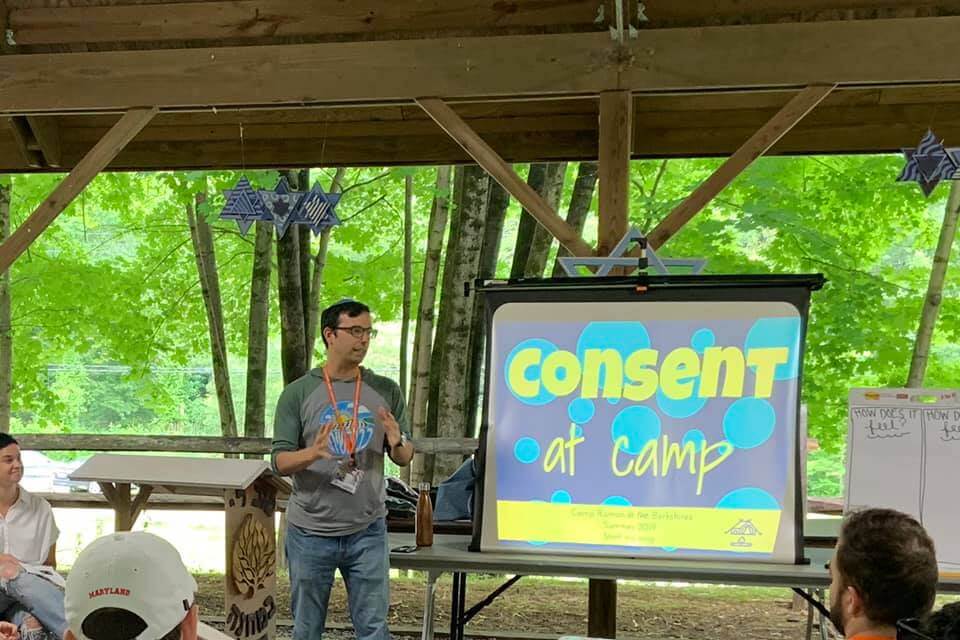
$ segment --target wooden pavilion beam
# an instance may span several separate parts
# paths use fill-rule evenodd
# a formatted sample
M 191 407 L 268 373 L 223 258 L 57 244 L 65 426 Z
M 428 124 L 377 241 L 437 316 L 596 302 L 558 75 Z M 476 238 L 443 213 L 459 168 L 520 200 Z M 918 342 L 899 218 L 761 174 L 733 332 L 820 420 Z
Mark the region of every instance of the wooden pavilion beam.
M 659 248 L 743 171 L 770 148 L 823 100 L 829 95 L 835 85 L 817 85 L 808 87 L 797 94 L 752 136 L 709 177 L 655 227 L 648 235 L 648 245 L 654 249 Z M 637 258 L 640 254 L 640 248 L 634 248 L 629 255 Z
M 15 147 L 27 166 L 31 168 L 40 168 L 44 166 L 39 152 L 31 149 L 31 133 L 26 119 L 22 116 L 11 116 L 5 118 L 8 128 L 12 135 Z
M 603 6 L 604 23 L 612 24 L 617 0 L 510 0 L 420 0 L 412 3 L 393 0 L 367 0 L 361 4 L 337 0 L 312 0 L 308 11 L 300 0 L 259 0 L 209 1 L 192 3 L 160 3 L 95 6 L 13 6 L 9 11 L 9 27 L 15 46 L 134 42 L 173 43 L 224 40 L 250 42 L 281 38 L 328 38 L 393 36 L 412 37 L 477 33 L 584 31 L 602 30 L 596 21 L 599 5 Z M 960 14 L 960 0 L 711 0 L 710 4 L 699 0 L 646 2 L 643 22 L 638 21 L 638 2 L 622 2 L 625 23 L 649 29 L 656 28 L 955 15 Z
M 435 98 L 421 98 L 416 101 L 425 112 L 483 168 L 514 197 L 519 201 L 522 206 L 574 256 L 583 257 L 594 255 L 592 249 L 585 243 L 580 234 L 553 210 L 534 189 L 519 177 L 513 169 L 442 100 Z
M 107 166 L 126 145 L 157 113 L 156 107 L 130 109 L 86 155 L 43 202 L 37 208 L 0 246 L 0 273 L 5 272 L 10 266 L 56 218 L 99 172 Z
M 60 133 L 55 117 L 47 116 L 27 116 L 26 120 L 32 132 L 41 153 L 48 167 L 60 167 L 62 160 Z
M 163 109 L 201 107 L 410 103 L 417 96 L 443 95 L 444 100 L 595 95 L 612 88 L 634 91 L 696 91 L 737 88 L 763 91 L 778 87 L 795 88 L 829 81 L 844 85 L 891 85 L 960 82 L 960 66 L 943 53 L 943 43 L 953 41 L 960 28 L 960 16 L 774 24 L 698 28 L 648 29 L 621 49 L 606 33 L 581 33 L 194 48 L 0 56 L 0 114 L 64 111 L 122 110 L 141 104 L 155 104 Z
M 628 225 L 629 178 L 632 132 L 632 99 L 629 91 L 607 91 L 600 94 L 600 122 L 598 179 L 599 183 L 599 221 L 597 255 L 606 257 L 627 231 Z
M 443 31 L 456 32 L 488 30 L 581 28 L 596 31 L 597 1 L 571 0 L 548 2 L 541 0 L 422 0 L 415 3 L 392 0 L 366 0 L 362 3 L 339 0 L 313 0 L 307 5 L 301 0 L 238 0 L 214 2 L 151 4 L 148 10 L 141 4 L 96 6 L 13 8 L 9 16 L 9 27 L 17 46 L 47 44 L 131 42 L 139 41 L 242 40 L 270 38 L 389 34 L 435 34 Z

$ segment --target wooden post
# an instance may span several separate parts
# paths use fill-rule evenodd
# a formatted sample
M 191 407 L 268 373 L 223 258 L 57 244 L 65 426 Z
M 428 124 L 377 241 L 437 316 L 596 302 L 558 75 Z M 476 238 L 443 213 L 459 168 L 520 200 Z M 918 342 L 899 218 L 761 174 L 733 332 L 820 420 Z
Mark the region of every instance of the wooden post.
M 617 627 L 617 584 L 616 580 L 589 579 L 588 611 L 588 636 L 598 638 L 615 638 Z
M 110 163 L 130 141 L 141 131 L 157 112 L 157 107 L 130 109 L 120 119 L 84 157 L 54 190 L 0 247 L 0 272 L 6 271 L 10 266 L 59 215 L 98 173 Z
M 101 481 L 99 483 L 103 494 L 115 512 L 115 531 L 131 531 L 139 515 L 145 506 L 153 490 L 152 485 L 140 486 L 139 491 L 134 499 L 131 495 L 131 483 L 113 483 Z
M 536 191 L 523 181 L 509 165 L 458 115 L 442 100 L 435 98 L 420 98 L 416 101 L 426 113 L 442 128 L 485 170 L 514 197 L 520 202 L 523 207 L 573 255 L 579 257 L 593 256 L 593 251 L 582 239 L 581 235 L 553 210 Z
M 605 91 L 600 94 L 599 183 L 599 226 L 597 256 L 607 256 L 628 230 L 628 209 L 630 158 L 632 135 L 632 114 L 631 93 L 627 91 Z
M 225 633 L 236 640 L 258 640 L 276 637 L 276 544 L 274 516 L 276 510 L 277 488 L 261 478 L 243 490 L 228 490 L 224 492 L 226 536 L 225 609 L 226 616 Z
M 772 147 L 825 98 L 830 94 L 835 85 L 814 85 L 806 88 L 795 96 L 752 136 L 703 183 L 657 225 L 648 236 L 649 246 L 654 249 L 659 248 L 755 160 Z M 640 257 L 640 248 L 636 248 L 628 254 L 632 257 Z

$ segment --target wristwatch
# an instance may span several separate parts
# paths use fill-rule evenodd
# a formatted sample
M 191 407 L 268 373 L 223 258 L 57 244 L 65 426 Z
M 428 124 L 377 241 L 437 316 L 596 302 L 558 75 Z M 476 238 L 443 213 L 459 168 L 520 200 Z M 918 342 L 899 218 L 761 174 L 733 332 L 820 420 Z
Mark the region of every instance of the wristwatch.
M 400 435 L 400 440 L 397 446 L 398 447 L 403 447 L 408 441 L 408 440 L 406 436 L 402 431 Z M 389 441 L 387 441 L 387 445 L 392 451 L 393 447 L 393 446 L 389 445 Z

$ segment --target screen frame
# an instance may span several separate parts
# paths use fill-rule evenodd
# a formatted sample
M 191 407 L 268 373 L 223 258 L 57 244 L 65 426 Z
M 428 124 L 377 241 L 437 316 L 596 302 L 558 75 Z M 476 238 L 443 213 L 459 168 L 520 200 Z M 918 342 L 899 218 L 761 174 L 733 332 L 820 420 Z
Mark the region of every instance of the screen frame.
M 669 275 L 655 276 L 642 274 L 630 277 L 601 277 L 495 280 L 477 280 L 472 289 L 482 296 L 484 309 L 485 350 L 484 355 L 485 369 L 489 373 L 492 360 L 491 327 L 497 309 L 504 304 L 519 302 L 671 302 L 702 301 L 735 302 L 740 301 L 785 302 L 796 307 L 801 322 L 795 423 L 794 464 L 794 564 L 804 564 L 803 531 L 805 508 L 802 456 L 805 451 L 805 443 L 801 442 L 800 415 L 805 347 L 811 292 L 821 289 L 826 281 L 822 274 L 746 275 Z M 469 551 L 480 552 L 484 517 L 487 443 L 490 427 L 489 404 L 491 377 L 488 373 L 484 381 L 484 397 L 477 455 L 478 470 L 474 492 L 473 530 Z

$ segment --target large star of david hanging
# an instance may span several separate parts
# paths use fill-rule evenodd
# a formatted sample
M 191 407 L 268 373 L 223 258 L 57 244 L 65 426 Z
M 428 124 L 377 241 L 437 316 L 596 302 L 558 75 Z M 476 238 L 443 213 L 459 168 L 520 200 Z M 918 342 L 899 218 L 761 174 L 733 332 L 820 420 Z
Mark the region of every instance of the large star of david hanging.
M 271 220 L 270 215 L 266 210 L 258 193 L 253 188 L 247 178 L 243 175 L 234 188 L 225 191 L 226 203 L 220 214 L 220 219 L 235 219 L 241 232 L 244 236 L 252 224 L 258 220 Z
M 932 131 L 928 130 L 916 148 L 912 149 L 906 148 L 902 149 L 907 162 L 897 179 L 902 182 L 914 181 L 918 183 L 925 196 L 929 196 L 941 180 L 959 179 L 958 172 L 960 168 L 960 149 L 955 148 L 947 149 L 942 142 Z
M 307 225 L 312 229 L 315 235 L 319 235 L 324 229 L 341 224 L 335 212 L 335 208 L 341 197 L 341 193 L 325 193 L 318 182 L 313 187 L 299 202 L 293 213 L 293 223 Z
M 607 257 L 559 257 L 558 261 L 568 276 L 575 277 L 583 275 L 577 267 L 596 267 L 596 271 L 591 275 L 598 276 L 607 276 L 615 267 L 625 267 L 632 271 L 639 268 L 639 262 L 636 258 L 625 257 L 632 243 L 645 238 L 637 228 L 631 228 L 618 243 Z M 646 253 L 648 268 L 652 274 L 668 275 L 671 267 L 682 267 L 689 268 L 694 275 L 702 272 L 706 264 L 706 259 L 694 259 L 660 258 L 653 249 L 647 246 Z
M 291 191 L 285 177 L 282 177 L 273 191 L 264 190 L 258 191 L 266 209 L 270 213 L 279 237 L 283 237 L 293 221 L 293 212 L 305 194 L 301 192 Z
M 341 199 L 341 193 L 327 193 L 317 184 L 308 192 L 292 191 L 285 177 L 282 177 L 273 190 L 254 190 L 247 178 L 243 176 L 234 188 L 224 191 L 227 201 L 220 214 L 221 219 L 236 220 L 242 234 L 246 234 L 253 222 L 259 220 L 273 222 L 279 236 L 283 237 L 291 225 L 296 224 L 308 225 L 318 236 L 323 229 L 342 224 L 335 212 L 335 208 Z

